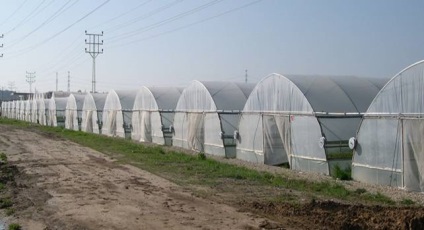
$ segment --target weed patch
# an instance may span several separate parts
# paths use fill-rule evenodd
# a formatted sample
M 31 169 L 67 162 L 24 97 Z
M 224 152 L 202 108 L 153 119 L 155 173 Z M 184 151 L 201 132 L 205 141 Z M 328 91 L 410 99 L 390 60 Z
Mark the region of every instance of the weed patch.
M 399 202 L 403 205 L 410 206 L 410 205 L 414 205 L 415 203 L 413 200 L 405 198 L 406 199 L 403 199 Z
M 345 169 L 342 169 L 337 163 L 334 167 L 334 173 L 333 177 L 337 179 L 344 180 L 350 180 L 352 179 L 351 174 L 351 168 L 349 167 Z
M 5 163 L 7 163 L 7 155 L 5 153 L 1 152 L 0 155 L 0 162 L 4 164 Z
M 11 223 L 13 224 L 9 224 L 8 229 L 9 230 L 21 230 L 22 228 L 19 224 L 15 223 Z
M 0 209 L 3 209 L 11 207 L 13 204 L 13 203 L 10 198 L 1 198 L 0 201 Z
M 397 203 L 388 197 L 378 192 L 379 193 L 374 194 L 370 193 L 365 193 L 360 196 L 365 200 L 377 203 L 381 203 L 389 205 L 395 205 L 393 204 Z

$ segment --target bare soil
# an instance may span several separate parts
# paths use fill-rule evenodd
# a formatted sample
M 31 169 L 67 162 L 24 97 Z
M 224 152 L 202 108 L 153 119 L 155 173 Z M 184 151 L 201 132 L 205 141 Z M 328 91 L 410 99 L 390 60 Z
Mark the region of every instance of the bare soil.
M 152 174 L 129 165 L 121 165 L 100 153 L 68 141 L 49 138 L 35 133 L 21 130 L 6 126 L 0 126 L 0 150 L 7 154 L 10 163 L 17 166 L 20 172 L 15 178 L 16 184 L 14 202 L 15 214 L 6 221 L 11 222 L 17 222 L 22 225 L 24 229 L 172 229 L 258 229 L 264 219 L 248 213 L 239 211 L 234 207 L 193 196 L 190 191 Z
M 419 201 L 415 206 L 385 206 L 364 204 L 319 198 L 310 199 L 310 194 L 279 188 L 266 188 L 255 185 L 228 179 L 223 181 L 214 187 L 179 186 L 165 179 L 130 165 L 122 164 L 101 153 L 66 140 L 28 130 L 24 130 L 10 126 L 0 125 L 0 151 L 7 154 L 11 167 L 16 167 L 14 183 L 9 183 L 7 194 L 12 197 L 15 213 L 7 218 L 4 213 L 0 218 L 8 223 L 17 222 L 25 229 L 181 229 L 424 229 L 424 209 Z M 282 197 L 282 201 L 266 199 L 268 197 Z M 421 199 L 423 195 L 414 195 L 417 199 Z

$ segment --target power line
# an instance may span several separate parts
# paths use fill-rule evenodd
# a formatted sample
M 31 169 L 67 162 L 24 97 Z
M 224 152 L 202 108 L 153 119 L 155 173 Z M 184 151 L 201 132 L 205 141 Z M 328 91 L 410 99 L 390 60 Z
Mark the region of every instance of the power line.
M 79 49 L 75 49 L 73 52 L 66 54 L 69 55 L 65 57 L 57 60 L 57 62 L 52 65 L 51 65 L 48 67 L 43 68 L 41 71 L 37 71 L 40 73 L 43 73 L 44 76 L 44 73 L 48 74 L 53 73 L 58 69 L 62 69 L 61 67 L 65 66 L 68 64 L 63 62 L 73 62 L 82 58 L 84 55 Z
M 36 16 L 40 13 L 46 8 L 54 2 L 55 1 L 52 1 L 45 6 L 39 10 L 39 9 L 46 1 L 47 0 L 43 0 L 35 9 L 22 20 L 14 27 L 5 33 L 7 34 L 15 30 L 31 19 L 31 18 Z
M 72 27 L 86 18 L 98 10 L 109 2 L 110 2 L 110 0 L 106 0 L 95 8 L 71 24 L 53 35 L 46 39 L 31 46 L 26 48 L 19 51 L 17 52 L 19 53 L 14 56 L 10 58 L 15 58 L 20 56 L 35 49 L 36 48 L 41 46 L 45 44 L 51 40 L 58 36 Z
M 85 34 L 88 35 L 88 43 L 86 39 L 85 42 L 88 46 L 88 50 L 87 48 L 85 48 L 85 52 L 90 54 L 92 58 L 93 62 L 92 71 L 92 93 L 95 93 L 96 91 L 96 79 L 95 64 L 95 60 L 98 55 L 103 53 L 103 49 L 100 50 L 100 45 L 103 45 L 103 41 L 102 39 L 100 43 L 100 36 L 103 36 L 103 30 L 101 34 L 91 34 L 86 32 L 88 31 L 85 31 Z
M 93 29 L 105 24 L 106 24 L 115 20 L 129 14 L 130 13 L 136 10 L 142 6 L 143 6 L 152 1 L 153 0 L 149 0 L 145 1 L 136 6 L 125 12 L 120 14 L 121 15 L 119 15 L 108 20 L 97 25 L 90 28 L 91 29 Z
M 79 1 L 73 1 L 73 3 L 69 6 L 66 9 L 65 7 L 73 0 L 69 0 L 63 5 L 54 13 L 37 27 L 22 37 L 16 40 L 11 42 L 12 44 L 8 47 L 12 47 L 21 42 L 40 29 L 44 26 L 51 22 L 56 18 L 68 10 L 78 2 Z
M 61 49 L 58 55 L 54 56 L 46 63 L 43 66 L 39 72 L 55 72 L 50 70 L 54 69 L 58 69 L 57 66 L 62 65 L 64 64 L 62 63 L 68 60 L 73 60 L 78 54 L 79 58 L 84 54 L 80 52 L 81 50 L 81 46 L 85 46 L 79 42 L 82 40 L 83 34 L 79 34 L 77 38 L 71 43 L 69 45 L 67 44 L 63 45 L 66 47 L 62 50 Z M 67 51 L 72 50 L 69 52 Z
M 110 42 L 112 43 L 117 40 L 121 39 L 122 37 L 126 37 L 126 38 L 135 36 L 143 32 L 145 32 L 156 28 L 172 22 L 193 14 L 203 10 L 216 4 L 225 0 L 214 0 L 212 1 L 182 13 L 178 14 L 174 16 L 158 22 L 138 29 L 133 31 L 121 34 L 110 38 Z
M 131 25 L 135 23 L 148 18 L 155 15 L 180 3 L 185 0 L 176 0 L 174 1 L 151 11 L 146 14 L 139 16 L 131 20 L 114 26 L 106 29 L 105 31 L 108 32 L 112 33 L 122 29 Z
M 8 21 L 22 8 L 28 0 L 26 0 L 19 6 L 18 7 L 13 13 L 12 13 L 1 23 L 0 24 L 1 27 L 3 25 Z
M 228 10 L 213 16 L 209 17 L 206 18 L 199 21 L 195 22 L 170 30 L 163 32 L 150 36 L 140 39 L 135 40 L 130 42 L 128 42 L 122 45 L 118 45 L 109 47 L 107 48 L 115 48 L 134 44 L 143 41 L 155 38 L 181 30 L 200 24 L 231 13 L 248 7 L 252 5 L 256 4 L 262 1 L 263 0 L 257 0 L 229 10 Z

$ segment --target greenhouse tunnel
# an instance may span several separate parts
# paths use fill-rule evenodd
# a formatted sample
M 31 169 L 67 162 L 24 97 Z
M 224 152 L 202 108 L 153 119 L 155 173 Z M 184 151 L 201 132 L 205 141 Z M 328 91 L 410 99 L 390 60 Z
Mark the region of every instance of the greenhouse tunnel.
M 38 99 L 37 100 L 37 108 L 38 116 L 37 114 L 38 123 L 41 125 L 46 125 L 47 123 L 46 106 L 46 102 L 48 105 L 48 99 L 45 99 L 44 96 Z
M 116 136 L 124 138 L 131 138 L 131 133 L 132 111 L 134 105 L 135 97 L 137 93 L 137 90 L 125 90 L 120 91 L 110 90 L 106 98 L 105 105 L 103 111 L 103 119 L 102 134 L 109 136 Z
M 323 76 L 315 75 L 311 76 L 295 75 L 284 76 L 279 74 L 271 74 L 259 82 L 250 95 L 243 110 L 240 121 L 237 139 L 237 158 L 256 163 L 264 163 L 270 165 L 281 165 L 286 164 L 293 170 L 330 174 L 333 162 L 343 168 L 347 168 L 351 166 L 352 152 L 348 146 L 348 140 L 355 134 L 361 119 L 361 112 L 365 112 L 367 108 L 386 80 L 382 79 L 363 78 L 352 76 Z
M 18 119 L 19 103 L 19 101 L 15 101 L 17 100 L 13 101 L 12 100 L 11 113 L 11 118 L 14 119 Z
M 352 166 L 352 176 L 354 180 L 374 184 L 387 185 L 401 188 L 412 191 L 424 191 L 424 84 L 424 61 L 420 61 L 406 68 L 396 75 L 382 88 L 369 107 L 358 131 Z
M 233 136 L 238 124 L 240 112 L 243 108 L 248 97 L 255 84 L 246 83 L 224 82 L 193 81 L 189 86 L 185 88 L 178 101 L 174 118 L 174 128 L 173 145 L 184 148 L 215 155 L 232 158 L 235 157 L 236 143 Z
M 2 112 L 3 116 L 9 118 L 10 102 L 11 101 L 3 101 L 2 104 L 2 110 L 3 108 Z
M 1 102 L 5 105 L 3 106 L 2 104 L 3 112 L 4 116 L 8 118 L 9 118 L 10 105 L 10 101 L 4 101 L 6 102 Z
M 168 145 L 172 145 L 172 137 L 173 129 L 172 124 L 174 119 L 175 109 L 183 88 L 179 87 L 147 87 L 143 86 L 137 93 L 134 104 L 132 116 L 132 139 L 143 142 L 152 142 L 157 144 Z
M 16 100 L 14 102 L 13 100 L 12 111 L 12 118 L 14 119 L 18 119 L 19 117 L 19 108 L 20 102 Z
M 23 121 L 24 119 L 25 121 L 25 111 L 26 101 L 24 100 L 20 100 L 19 103 L 19 112 L 18 119 Z
M 30 122 L 34 123 L 38 123 L 38 98 L 39 96 L 37 95 L 33 97 L 31 101 L 31 113 Z
M 1 112 L 2 116 L 6 117 L 6 113 L 7 107 L 8 106 L 7 103 L 9 102 L 3 101 L 1 103 Z
M 65 127 L 65 115 L 68 95 L 64 94 L 66 95 L 59 94 L 59 97 L 54 94 L 53 94 L 49 101 L 48 109 L 47 124 L 48 126 L 52 126 L 57 127 L 55 126 L 61 127 Z
M 71 93 L 67 99 L 67 101 L 65 113 L 65 128 L 77 131 L 81 131 L 82 111 L 85 96 L 85 94 L 81 93 Z
M 93 94 L 89 93 L 85 96 L 82 111 L 82 125 L 81 129 L 85 132 L 101 134 L 102 132 L 102 123 L 103 125 L 102 119 L 103 111 L 107 95 L 103 93 L 97 93 Z
M 24 121 L 29 122 L 31 122 L 31 117 L 32 113 L 31 115 L 32 109 L 32 99 L 29 99 L 24 101 L 25 105 L 24 114 Z

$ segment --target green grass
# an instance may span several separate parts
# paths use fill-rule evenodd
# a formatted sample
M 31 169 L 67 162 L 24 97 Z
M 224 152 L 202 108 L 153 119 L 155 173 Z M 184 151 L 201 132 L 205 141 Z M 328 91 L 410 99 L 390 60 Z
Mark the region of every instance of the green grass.
M 1 198 L 0 201 L 0 209 L 3 209 L 11 207 L 13 204 L 14 203 L 10 200 L 12 199 L 6 198 Z
M 337 179 L 344 180 L 350 180 L 352 179 L 351 174 L 351 168 L 349 167 L 345 169 L 342 169 L 337 163 L 334 167 L 333 175 L 332 176 Z
M 5 153 L 1 152 L 0 155 L 0 161 L 4 163 L 7 163 L 7 157 Z
M 399 202 L 403 205 L 410 206 L 410 205 L 414 205 L 415 203 L 413 200 L 406 198 L 403 199 Z
M 393 205 L 397 203 L 388 197 L 378 192 L 376 194 L 366 193 L 362 194 L 361 197 L 365 200 L 388 205 Z
M 19 224 L 15 223 L 11 223 L 13 224 L 9 224 L 8 229 L 9 230 L 21 230 L 22 228 Z
M 145 146 L 126 139 L 106 137 L 105 136 L 51 127 L 40 126 L 19 121 L 4 119 L 0 119 L 0 123 L 13 125 L 25 128 L 32 127 L 42 131 L 46 135 L 64 138 L 104 153 L 111 156 L 120 162 L 132 164 L 142 169 L 146 170 L 170 180 L 178 184 L 184 185 L 215 186 L 226 181 L 231 180 L 242 182 L 254 186 L 267 186 L 291 189 L 308 193 L 309 195 L 348 200 L 360 200 L 385 204 L 395 203 L 387 197 L 380 194 L 372 194 L 365 191 L 364 193 L 358 193 L 348 190 L 344 186 L 332 181 L 325 181 L 313 182 L 301 179 L 288 178 L 283 175 L 279 175 L 266 172 L 261 172 L 243 167 L 221 162 L 208 158 L 202 153 L 194 155 L 168 150 L 160 146 Z

